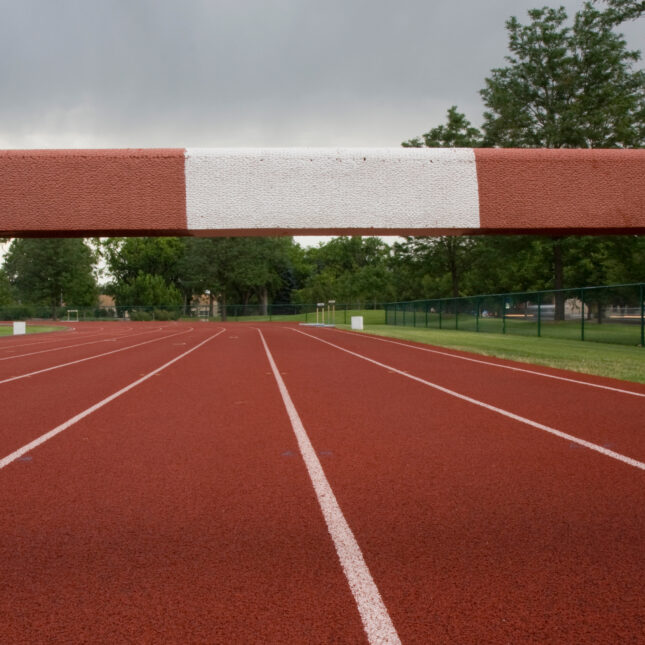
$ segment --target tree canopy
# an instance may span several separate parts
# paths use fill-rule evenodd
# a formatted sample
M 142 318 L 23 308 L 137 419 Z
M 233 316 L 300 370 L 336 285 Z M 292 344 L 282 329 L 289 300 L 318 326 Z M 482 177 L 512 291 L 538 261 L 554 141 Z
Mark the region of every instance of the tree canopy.
M 606 14 L 585 3 L 583 9 L 577 12 L 571 26 L 565 9 L 542 8 L 529 11 L 529 24 L 521 24 L 514 16 L 507 21 L 510 55 L 506 57 L 508 66 L 492 70 L 481 93 L 486 108 L 483 125 L 485 146 L 562 148 L 589 147 L 637 147 L 645 144 L 645 71 L 633 69 L 640 56 L 640 52 L 628 50 L 624 38 L 613 31 L 613 26 Z
M 4 270 L 8 277 L 15 299 L 26 304 L 49 305 L 55 318 L 57 307 L 64 305 L 93 306 L 97 298 L 97 287 L 93 267 L 96 259 L 92 250 L 82 239 L 16 239 L 11 242 L 4 263 Z

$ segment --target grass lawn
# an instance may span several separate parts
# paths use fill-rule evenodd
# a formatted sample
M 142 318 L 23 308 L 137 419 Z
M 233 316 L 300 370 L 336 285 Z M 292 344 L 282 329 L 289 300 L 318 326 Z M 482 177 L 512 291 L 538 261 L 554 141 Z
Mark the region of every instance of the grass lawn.
M 30 334 L 35 333 L 52 332 L 57 331 L 61 331 L 66 328 L 62 326 L 51 326 L 35 325 L 27 324 L 26 329 L 26 333 Z M 9 336 L 13 335 L 13 328 L 12 323 L 0 323 L 0 336 Z
M 501 318 L 477 318 L 473 315 L 462 313 L 455 317 L 454 313 L 444 314 L 440 318 L 438 313 L 429 313 L 427 317 L 427 328 L 437 330 L 448 331 L 454 330 L 475 332 L 506 333 L 507 335 L 538 336 L 538 328 L 537 321 L 508 317 L 505 321 Z M 585 340 L 632 345 L 640 344 L 640 324 L 623 324 L 606 322 L 600 325 L 594 320 L 586 320 L 584 327 Z M 542 321 L 540 329 L 542 337 L 573 340 L 581 340 L 581 320 L 567 320 L 562 322 Z M 407 312 L 397 312 L 397 321 L 399 325 L 421 328 L 426 328 L 425 311 Z M 390 314 L 390 322 L 395 318 Z
M 380 324 L 367 327 L 363 333 L 374 334 L 466 351 L 513 360 L 641 383 L 645 383 L 645 348 L 641 347 L 555 338 L 541 338 L 508 334 L 473 333 L 465 331 L 443 330 L 404 327 Z M 339 328 L 349 329 L 349 325 L 338 325 Z

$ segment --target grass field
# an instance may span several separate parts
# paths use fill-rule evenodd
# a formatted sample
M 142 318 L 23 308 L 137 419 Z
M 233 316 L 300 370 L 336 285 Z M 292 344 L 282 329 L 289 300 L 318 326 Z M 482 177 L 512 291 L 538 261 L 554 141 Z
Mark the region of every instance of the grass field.
M 443 313 L 441 320 L 441 330 L 455 330 L 457 325 L 459 331 L 506 334 L 538 337 L 538 321 L 517 318 L 477 318 L 470 314 L 460 313 L 457 318 L 452 314 Z M 604 323 L 600 325 L 594 320 L 586 320 L 584 327 L 585 340 L 632 345 L 637 345 L 640 341 L 640 324 Z M 576 340 L 581 340 L 581 320 L 567 320 L 562 322 L 543 321 L 540 327 L 541 337 Z M 397 312 L 397 323 L 409 327 L 422 328 L 426 327 L 425 311 L 416 312 L 406 312 L 404 318 L 401 312 Z M 440 322 L 438 313 L 428 313 L 427 325 L 429 329 L 439 330 Z M 390 314 L 389 321 L 393 320 L 394 315 Z
M 27 324 L 26 329 L 26 333 L 30 334 L 37 333 L 51 332 L 64 330 L 65 328 L 61 326 L 51 326 L 35 325 Z M 13 334 L 13 327 L 11 323 L 0 323 L 0 336 L 9 336 Z
M 374 334 L 466 351 L 529 363 L 626 380 L 645 384 L 645 348 L 641 347 L 555 338 L 493 334 L 489 333 L 404 327 L 380 324 L 369 326 L 363 333 Z M 349 325 L 337 325 L 341 328 L 349 329 Z

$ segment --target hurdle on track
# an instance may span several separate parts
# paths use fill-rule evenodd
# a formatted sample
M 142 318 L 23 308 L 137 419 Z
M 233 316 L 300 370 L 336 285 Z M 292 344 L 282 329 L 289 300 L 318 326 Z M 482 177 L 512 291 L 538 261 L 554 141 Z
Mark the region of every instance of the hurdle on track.
M 320 302 L 316 303 L 316 323 L 311 323 L 305 322 L 298 323 L 302 326 L 329 327 L 335 327 L 335 300 L 330 300 L 327 302 Z M 327 322 L 325 322 L 325 310 L 327 307 Z M 333 306 L 333 310 L 329 308 Z
M 144 235 L 382 235 L 507 234 L 577 234 L 645 233 L 645 150 L 623 150 L 343 148 L 76 150 L 0 150 L 0 236 L 68 235 L 73 236 Z

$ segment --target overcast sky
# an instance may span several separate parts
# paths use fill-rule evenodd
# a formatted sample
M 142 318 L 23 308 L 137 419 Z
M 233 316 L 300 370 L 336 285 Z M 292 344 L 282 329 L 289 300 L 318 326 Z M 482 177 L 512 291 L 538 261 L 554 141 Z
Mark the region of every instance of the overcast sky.
M 475 125 L 480 125 L 482 108 L 478 92 L 492 67 L 503 65 L 507 42 L 504 23 L 512 14 L 526 22 L 526 10 L 542 4 L 537 0 L 13 0 L 0 0 L 0 148 L 292 146 L 394 146 L 443 122 L 447 108 L 456 103 Z M 625 26 L 630 46 L 641 47 L 643 23 Z M 583 3 L 569 0 L 563 3 L 573 13 Z
M 491 68 L 502 65 L 507 43 L 504 22 L 512 14 L 525 21 L 527 9 L 542 4 L 537 0 L 7 0 L 0 0 L 0 148 L 56 147 L 312 146 L 395 146 L 443 121 L 446 109 L 455 103 L 479 126 L 482 108 L 478 92 Z M 582 3 L 568 0 L 564 5 L 573 12 Z M 634 37 L 642 25 L 628 25 Z

